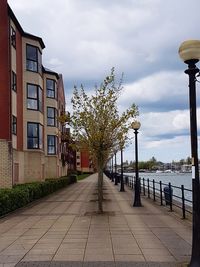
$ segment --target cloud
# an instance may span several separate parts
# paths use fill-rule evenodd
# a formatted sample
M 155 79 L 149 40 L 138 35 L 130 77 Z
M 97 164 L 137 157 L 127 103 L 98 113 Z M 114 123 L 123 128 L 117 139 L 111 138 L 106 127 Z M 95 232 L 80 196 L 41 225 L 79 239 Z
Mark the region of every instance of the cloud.
M 124 85 L 124 89 L 122 95 L 120 99 L 120 105 L 126 105 L 132 102 L 136 103 L 142 110 L 148 109 L 155 110 L 160 110 L 160 111 L 164 110 L 185 109 L 188 105 L 188 95 L 186 84 L 186 75 L 179 71 L 163 71 L 161 72 L 157 72 L 143 78 L 132 83 Z
M 63 74 L 67 101 L 68 105 L 71 92 L 75 83 L 78 87 L 82 82 L 87 90 L 91 90 L 95 84 L 99 84 L 110 71 L 111 67 L 115 66 L 118 77 L 124 71 L 124 91 L 119 102 L 119 109 L 123 110 L 135 102 L 139 107 L 142 125 L 140 137 L 142 142 L 142 154 L 144 158 L 155 153 L 161 158 L 177 157 L 177 151 L 188 157 L 188 149 L 186 152 L 189 119 L 188 114 L 188 78 L 184 73 L 185 67 L 178 55 L 178 48 L 181 42 L 187 39 L 199 39 L 199 0 L 190 1 L 186 0 L 170 0 L 166 1 L 160 0 L 118 0 L 112 1 L 100 0 L 42 0 L 27 1 L 23 0 L 8 0 L 10 5 L 24 30 L 43 38 L 46 47 L 43 52 L 43 63 L 46 67 Z M 197 89 L 197 106 L 200 107 L 200 94 Z M 173 140 L 177 141 L 176 152 L 173 148 Z
M 198 7 L 198 0 L 193 0 L 193 4 L 185 0 L 174 2 L 173 0 L 165 1 L 158 0 L 138 1 L 133 0 L 119 1 L 109 1 L 109 3 L 104 1 L 86 0 L 85 1 L 77 0 L 72 1 L 66 0 L 48 1 L 46 0 L 42 1 L 8 0 L 11 6 L 16 14 L 24 29 L 42 37 L 46 45 L 44 56 L 44 63 L 47 64 L 52 58 L 56 58 L 60 61 L 64 63 L 62 70 L 59 66 L 55 65 L 55 71 L 62 71 L 67 78 L 69 83 L 81 79 L 85 81 L 98 80 L 113 66 L 126 74 L 128 81 L 143 77 L 159 70 L 165 70 L 171 68 L 180 68 L 181 64 L 177 52 L 179 44 L 185 39 L 191 36 L 198 37 L 198 33 L 194 26 L 199 21 Z M 192 15 L 192 19 L 187 19 L 186 25 L 186 10 L 188 15 L 188 9 Z

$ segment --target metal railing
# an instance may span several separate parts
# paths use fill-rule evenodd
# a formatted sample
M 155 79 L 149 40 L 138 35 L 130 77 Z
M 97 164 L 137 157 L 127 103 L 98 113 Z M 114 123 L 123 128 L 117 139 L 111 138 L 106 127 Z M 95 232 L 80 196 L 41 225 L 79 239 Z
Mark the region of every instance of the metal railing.
M 186 213 L 192 214 L 192 190 L 185 188 L 183 184 L 180 187 L 172 185 L 171 185 L 170 181 L 168 184 L 161 182 L 163 181 L 158 181 L 142 178 L 140 178 L 140 189 L 142 194 L 148 198 L 152 198 L 154 202 L 155 201 L 160 201 L 161 206 L 165 205 L 169 205 L 170 212 L 171 211 L 173 211 L 173 206 L 178 208 L 178 209 L 182 210 L 182 218 L 185 219 L 186 217 Z M 124 175 L 124 181 L 126 185 L 133 189 L 135 181 L 135 177 L 126 175 Z M 191 199 L 185 198 L 185 192 L 189 192 L 191 195 Z M 165 202 L 167 204 L 164 204 L 164 200 Z
M 163 205 L 169 206 L 169 210 L 172 211 L 174 206 L 182 211 L 182 218 L 185 219 L 186 217 L 186 213 L 191 214 L 192 214 L 192 191 L 193 190 L 185 188 L 183 184 L 180 187 L 172 185 L 171 183 L 166 184 L 161 181 L 157 181 L 143 178 L 140 178 L 140 186 L 141 194 L 154 201 L 159 201 L 161 206 L 165 206 Z M 135 179 L 135 177 L 128 175 L 123 175 L 123 177 L 124 183 L 132 189 L 134 189 Z M 106 175 L 111 179 L 113 174 L 115 177 L 115 173 L 106 172 Z M 186 193 L 190 195 L 190 199 L 185 197 Z

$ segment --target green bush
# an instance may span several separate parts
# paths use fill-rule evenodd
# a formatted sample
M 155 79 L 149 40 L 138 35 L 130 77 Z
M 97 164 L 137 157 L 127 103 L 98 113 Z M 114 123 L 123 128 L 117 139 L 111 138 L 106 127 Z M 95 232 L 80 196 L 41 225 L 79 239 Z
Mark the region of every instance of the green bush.
M 0 216 L 1 216 L 7 213 L 15 210 L 18 208 L 22 207 L 35 200 L 45 196 L 56 191 L 57 190 L 67 186 L 68 185 L 76 182 L 77 180 L 76 175 L 70 175 L 69 177 L 65 176 L 58 179 L 48 179 L 43 182 L 35 182 L 24 184 L 17 185 L 15 186 L 11 189 L 0 189 Z

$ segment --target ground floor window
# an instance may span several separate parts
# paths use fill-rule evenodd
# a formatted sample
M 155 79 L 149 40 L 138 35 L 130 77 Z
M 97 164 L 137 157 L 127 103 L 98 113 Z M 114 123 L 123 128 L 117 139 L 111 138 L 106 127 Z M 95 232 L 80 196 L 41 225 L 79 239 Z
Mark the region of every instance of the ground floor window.
M 55 155 L 56 153 L 56 143 L 57 141 L 56 136 L 52 135 L 48 135 L 47 138 L 47 151 L 49 155 Z

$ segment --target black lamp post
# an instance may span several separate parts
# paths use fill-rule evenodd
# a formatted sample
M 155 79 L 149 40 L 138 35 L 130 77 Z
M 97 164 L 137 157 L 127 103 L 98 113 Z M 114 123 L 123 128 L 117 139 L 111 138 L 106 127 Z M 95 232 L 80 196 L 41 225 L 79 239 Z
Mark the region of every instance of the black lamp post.
M 197 129 L 196 106 L 196 75 L 199 71 L 196 65 L 200 58 L 200 40 L 190 40 L 182 43 L 179 49 L 179 54 L 182 60 L 188 65 L 188 69 L 184 72 L 189 75 L 189 95 L 190 117 L 190 127 L 191 143 L 192 165 L 192 180 L 193 202 L 193 221 L 192 244 L 192 253 L 189 267 L 195 267 L 200 266 L 200 251 L 199 247 L 200 243 L 200 189 L 199 178 L 198 155 L 198 140 Z
M 121 169 L 120 184 L 120 190 L 118 191 L 123 192 L 125 191 L 124 186 L 123 171 L 123 147 L 120 148 L 121 156 Z
M 136 207 L 140 207 L 142 206 L 141 202 L 140 191 L 140 184 L 138 168 L 138 141 L 137 139 L 138 131 L 141 125 L 139 121 L 134 121 L 132 124 L 132 129 L 134 129 L 135 137 L 135 194 L 133 206 Z
M 111 162 L 112 166 L 112 170 L 111 177 L 111 181 L 114 182 L 114 178 L 113 169 L 113 155 L 112 158 L 112 164 Z
M 117 172 L 117 165 L 116 152 L 115 152 L 114 156 L 115 154 L 115 184 L 113 185 L 118 185 L 118 181 Z

